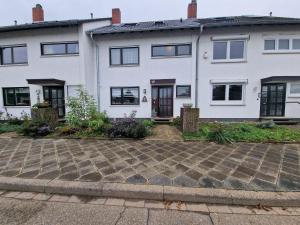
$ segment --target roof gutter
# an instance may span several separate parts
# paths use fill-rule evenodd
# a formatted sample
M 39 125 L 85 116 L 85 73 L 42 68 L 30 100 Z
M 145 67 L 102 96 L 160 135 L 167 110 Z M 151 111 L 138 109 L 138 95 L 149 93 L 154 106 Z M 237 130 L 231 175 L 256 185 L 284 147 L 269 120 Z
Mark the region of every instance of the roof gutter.
M 199 72 L 199 45 L 201 36 L 203 32 L 204 25 L 201 25 L 200 28 L 196 43 L 196 69 L 195 86 L 195 106 L 197 109 L 198 105 L 198 88 Z
M 99 46 L 96 41 L 95 41 L 93 36 L 93 32 L 91 32 L 90 35 L 90 37 L 96 47 L 96 85 L 97 91 L 96 89 L 97 93 L 97 106 L 99 112 L 100 110 L 100 81 L 100 76 L 99 59 Z

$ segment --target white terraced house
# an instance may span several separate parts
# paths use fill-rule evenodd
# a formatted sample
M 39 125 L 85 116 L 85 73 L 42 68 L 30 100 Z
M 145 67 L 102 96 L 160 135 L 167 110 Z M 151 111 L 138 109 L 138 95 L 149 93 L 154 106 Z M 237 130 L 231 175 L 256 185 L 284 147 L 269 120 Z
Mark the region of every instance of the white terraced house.
M 203 120 L 257 120 L 263 118 L 300 119 L 300 19 L 269 16 L 245 16 L 197 19 L 197 4 L 194 0 L 188 5 L 188 19 L 131 23 L 121 23 L 121 13 L 119 9 L 112 9 L 112 18 L 44 22 L 43 8 L 39 5 L 33 8 L 33 23 L 0 27 L 0 56 L 1 92 L 0 105 L 3 110 L 18 117 L 24 111 L 29 113 L 31 106 L 38 102 L 48 101 L 61 117 L 65 116 L 65 104 L 69 96 L 75 96 L 80 84 L 95 98 L 99 110 L 104 111 L 112 118 L 121 118 L 135 110 L 138 118 L 172 118 L 180 115 L 180 109 L 185 103 L 201 109 L 199 117 Z

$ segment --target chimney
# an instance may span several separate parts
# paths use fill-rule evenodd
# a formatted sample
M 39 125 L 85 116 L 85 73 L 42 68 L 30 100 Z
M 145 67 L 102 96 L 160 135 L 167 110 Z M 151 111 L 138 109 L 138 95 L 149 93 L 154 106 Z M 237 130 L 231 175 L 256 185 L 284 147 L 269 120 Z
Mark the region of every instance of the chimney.
M 196 0 L 192 0 L 192 1 L 188 6 L 188 19 L 198 18 L 197 17 L 197 2 Z
M 44 12 L 42 6 L 39 4 L 35 4 L 37 5 L 33 8 L 32 9 L 32 18 L 34 23 L 37 22 L 43 22 L 44 20 Z
M 112 10 L 112 23 L 113 25 L 118 24 L 122 23 L 121 22 L 121 12 L 119 8 L 115 8 L 113 9 Z

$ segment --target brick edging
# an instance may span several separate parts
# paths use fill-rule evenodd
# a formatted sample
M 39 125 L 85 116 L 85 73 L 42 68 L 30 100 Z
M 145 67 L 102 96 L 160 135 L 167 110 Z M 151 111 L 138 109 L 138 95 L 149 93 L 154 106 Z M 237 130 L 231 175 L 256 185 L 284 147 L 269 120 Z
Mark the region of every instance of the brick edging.
M 102 197 L 128 198 L 133 199 L 160 200 L 178 201 L 200 203 L 235 205 L 256 205 L 260 204 L 266 206 L 296 207 L 300 207 L 300 192 L 262 192 L 235 190 L 200 188 L 192 188 L 150 185 L 141 185 L 114 183 L 86 182 L 70 181 L 52 180 L 28 179 L 5 177 L 0 177 L 0 190 L 14 191 L 35 192 L 54 194 L 79 195 Z

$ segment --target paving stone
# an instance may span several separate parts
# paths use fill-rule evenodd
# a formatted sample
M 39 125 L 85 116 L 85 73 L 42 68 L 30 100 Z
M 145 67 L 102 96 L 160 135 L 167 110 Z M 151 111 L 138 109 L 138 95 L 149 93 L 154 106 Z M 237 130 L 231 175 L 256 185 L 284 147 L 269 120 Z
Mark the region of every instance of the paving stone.
M 56 179 L 73 181 L 78 179 L 84 181 L 117 182 L 124 183 L 127 179 L 133 183 L 146 182 L 164 185 L 173 185 L 172 181 L 182 176 L 198 182 L 196 187 L 205 187 L 254 190 L 300 191 L 300 169 L 299 158 L 300 144 L 254 144 L 240 143 L 229 146 L 220 145 L 212 143 L 187 142 L 156 139 L 155 141 L 150 139 L 135 141 L 117 140 L 111 141 L 103 140 L 57 140 L 9 139 L 1 138 L 1 142 L 5 147 L 0 156 L 0 167 L 1 175 L 9 177 L 19 176 L 23 178 Z M 180 183 L 186 185 L 192 185 L 187 183 L 181 181 Z M 143 178 L 133 177 L 140 174 Z M 100 170 L 98 174 L 94 165 Z
M 20 192 L 11 191 L 4 193 L 2 196 L 2 197 L 13 198 L 17 196 L 19 193 L 20 195 Z
M 229 206 L 223 205 L 207 205 L 208 208 L 210 213 L 232 213 L 231 208 L 230 210 Z
M 91 199 L 88 203 L 89 204 L 101 205 L 105 204 L 105 203 L 107 199 L 105 198 L 97 197 L 96 199 L 95 197 Z
M 51 194 L 39 193 L 35 195 L 33 199 L 35 200 L 42 201 L 46 201 L 52 197 L 52 195 Z
M 149 179 L 149 183 L 155 185 L 160 185 L 171 186 L 172 184 L 172 180 L 166 176 L 158 174 L 159 175 L 156 175 L 153 177 Z
M 112 198 L 108 198 L 105 203 L 105 205 L 110 205 L 119 206 L 123 206 L 125 202 L 125 200 L 123 199 Z
M 68 202 L 70 198 L 70 196 L 64 195 L 60 195 L 56 194 L 52 196 L 49 200 L 49 201 L 58 202 Z
M 39 174 L 36 178 L 39 179 L 46 179 L 51 180 L 55 178 L 59 177 L 60 173 L 60 171 L 58 170 L 55 170 L 51 171 Z
M 204 213 L 209 213 L 209 212 L 208 208 L 206 204 L 201 204 L 187 203 L 186 206 L 187 206 L 187 210 L 192 211 Z
M 184 176 L 179 176 L 174 179 L 173 183 L 175 186 L 190 187 L 197 187 L 198 185 L 197 181 L 194 180 L 188 177 L 183 175 Z
M 39 170 L 35 170 L 33 171 L 27 172 L 19 174 L 17 177 L 24 178 L 32 178 L 36 177 L 39 173 Z
M 127 183 L 134 184 L 145 184 L 147 181 L 144 177 L 138 174 L 135 175 L 130 177 L 126 180 Z
M 164 209 L 165 207 L 164 203 L 161 201 L 146 200 L 145 203 L 145 207 L 147 208 L 160 209 Z
M 102 177 L 98 172 L 91 172 L 93 173 L 89 173 L 84 175 L 79 178 L 79 180 L 86 181 L 100 181 Z
M 67 173 L 60 176 L 59 179 L 64 180 L 72 181 L 78 178 L 79 176 L 78 172 L 70 172 L 72 173 Z
M 145 207 L 145 201 L 143 200 L 125 200 L 125 206 L 130 207 L 139 207 L 137 208 Z
M 221 182 L 216 180 L 212 178 L 206 177 L 204 177 L 200 179 L 199 184 L 200 187 L 209 188 L 219 188 L 224 187 L 222 183 Z
M 27 199 L 25 200 L 33 199 L 36 195 L 36 193 L 30 192 L 22 192 L 16 196 L 15 197 L 15 198 L 22 199 Z
M 256 186 L 258 190 L 270 191 L 274 191 L 278 188 L 277 187 L 276 185 L 266 181 L 255 178 L 255 179 L 252 180 L 250 184 Z

